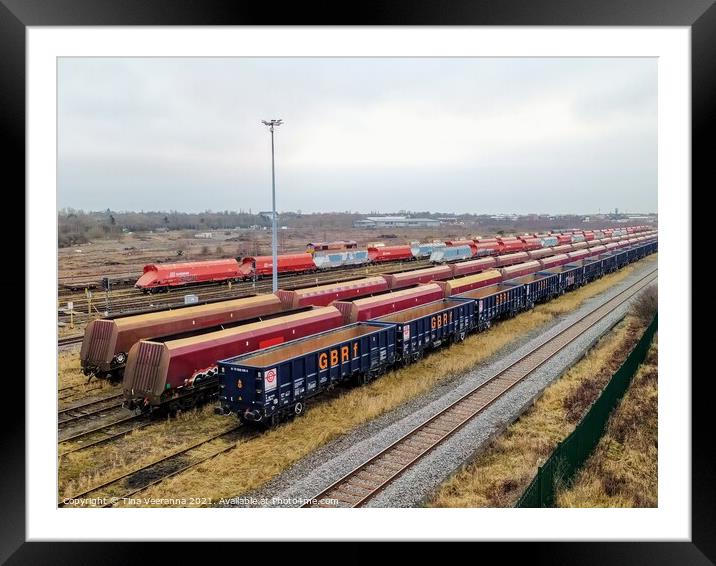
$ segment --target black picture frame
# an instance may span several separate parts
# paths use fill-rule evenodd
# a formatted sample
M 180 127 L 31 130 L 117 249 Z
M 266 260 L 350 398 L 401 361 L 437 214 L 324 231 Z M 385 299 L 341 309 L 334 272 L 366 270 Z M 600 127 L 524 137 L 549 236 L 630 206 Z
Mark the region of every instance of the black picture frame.
M 25 33 L 27 26 L 202 25 L 346 25 L 457 25 L 690 26 L 692 45 L 692 182 L 704 184 L 714 155 L 710 147 L 716 92 L 716 7 L 713 0 L 570 0 L 435 1 L 427 0 L 364 1 L 354 4 L 318 2 L 287 3 L 281 6 L 265 3 L 175 0 L 0 0 L 0 102 L 5 152 L 5 181 L 17 187 L 25 185 Z M 690 542 L 522 543 L 492 549 L 485 556 L 524 554 L 531 562 L 582 564 L 711 564 L 716 558 L 716 495 L 710 416 L 712 412 L 709 392 L 711 371 L 692 381 L 692 538 Z M 0 484 L 0 560 L 9 564 L 127 564 L 161 555 L 161 562 L 177 560 L 186 563 L 186 544 L 25 542 L 25 435 L 24 405 L 19 411 L 3 410 L 2 447 L 2 480 Z M 243 543 L 238 555 L 235 547 L 211 548 L 217 560 L 242 560 L 255 554 L 252 546 Z M 300 557 L 311 561 L 335 563 L 336 553 L 346 556 L 346 550 L 331 550 L 323 543 L 320 553 L 307 549 L 300 550 Z M 370 545 L 357 546 L 345 562 L 366 564 L 374 559 Z M 7 297 L 18 289 L 4 277 L 0 285 Z M 689 376 L 661 376 L 688 384 Z M 15 409 L 21 396 L 19 386 L 14 388 Z M 445 559 L 444 551 L 435 549 L 437 559 Z M 429 558 L 425 549 L 420 548 L 422 559 Z M 17 272 L 23 260 L 16 256 Z M 682 305 L 691 312 L 691 303 Z

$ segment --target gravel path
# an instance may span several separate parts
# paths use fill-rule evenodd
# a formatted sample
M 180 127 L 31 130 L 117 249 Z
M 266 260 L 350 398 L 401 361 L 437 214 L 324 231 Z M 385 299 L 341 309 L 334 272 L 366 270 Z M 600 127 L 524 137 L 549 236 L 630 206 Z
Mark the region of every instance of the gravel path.
M 635 271 L 612 289 L 588 300 L 577 310 L 554 319 L 545 325 L 525 335 L 467 373 L 447 380 L 421 396 L 329 443 L 301 460 L 258 490 L 244 495 L 242 499 L 268 500 L 271 507 L 295 507 L 298 500 L 310 498 L 412 429 L 528 352 L 546 335 L 552 336 L 596 306 L 605 302 L 654 268 L 654 262 L 650 262 Z M 490 438 L 503 430 L 527 408 L 547 385 L 575 363 L 602 336 L 622 319 L 629 308 L 627 302 L 537 370 L 528 378 L 500 399 L 394 481 L 383 491 L 368 502 L 368 507 L 418 507 L 433 490 L 465 462 L 471 459 Z M 252 502 L 242 506 L 256 506 Z

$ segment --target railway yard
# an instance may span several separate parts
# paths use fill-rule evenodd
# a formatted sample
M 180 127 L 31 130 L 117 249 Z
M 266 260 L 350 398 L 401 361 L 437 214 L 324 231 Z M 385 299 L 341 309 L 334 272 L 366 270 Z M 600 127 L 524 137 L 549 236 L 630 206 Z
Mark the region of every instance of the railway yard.
M 359 507 L 459 506 L 462 500 L 478 507 L 475 497 L 445 498 L 458 480 L 471 486 L 465 475 L 523 413 L 527 415 L 547 389 L 625 321 L 635 301 L 657 283 L 656 231 L 643 227 L 622 234 L 571 232 L 516 238 L 448 241 L 447 249 L 462 248 L 467 255 L 450 262 L 430 254 L 340 267 L 281 274 L 277 296 L 271 295 L 271 277 L 209 281 L 163 288 L 161 293 L 144 293 L 134 285 L 146 264 L 176 261 L 176 248 L 183 249 L 182 263 L 210 260 L 196 243 L 165 234 L 96 245 L 91 252 L 61 249 L 58 288 L 58 507 L 186 506 Z M 512 505 L 527 476 L 509 482 L 509 497 L 490 499 L 491 504 Z M 285 253 L 305 253 L 305 241 L 286 244 Z M 109 293 L 96 286 L 102 275 L 114 278 Z M 184 305 L 187 294 L 196 295 L 200 304 Z

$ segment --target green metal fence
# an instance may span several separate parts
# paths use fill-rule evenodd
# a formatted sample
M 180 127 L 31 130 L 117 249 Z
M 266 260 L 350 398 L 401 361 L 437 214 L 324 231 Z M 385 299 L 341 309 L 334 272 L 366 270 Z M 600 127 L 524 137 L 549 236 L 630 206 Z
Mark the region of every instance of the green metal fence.
M 626 391 L 639 365 L 644 361 L 657 328 L 657 314 L 654 318 L 634 349 L 614 375 L 583 419 L 569 436 L 560 442 L 549 458 L 540 466 L 536 475 L 515 506 L 526 508 L 549 507 L 553 505 L 555 492 L 562 486 L 567 485 L 579 468 L 583 465 L 598 443 L 603 434 L 608 418 Z

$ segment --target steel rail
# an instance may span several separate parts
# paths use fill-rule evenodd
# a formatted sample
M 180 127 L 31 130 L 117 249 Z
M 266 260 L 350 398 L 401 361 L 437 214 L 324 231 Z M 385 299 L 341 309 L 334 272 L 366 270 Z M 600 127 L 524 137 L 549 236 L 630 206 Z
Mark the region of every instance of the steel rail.
M 58 412 L 58 416 L 77 410 L 103 403 L 108 401 L 117 399 L 123 397 L 123 393 L 112 394 L 112 395 L 97 399 L 85 402 L 77 405 L 73 405 L 59 410 Z M 88 413 L 85 415 L 90 415 L 93 413 Z M 64 422 L 69 422 L 67 421 L 61 421 Z
M 234 299 L 259 293 L 271 293 L 271 281 L 264 279 L 256 282 L 249 281 L 233 284 L 230 290 L 225 283 L 173 288 L 166 292 L 147 295 L 140 294 L 136 291 L 119 296 L 114 295 L 111 300 L 111 308 L 112 314 L 134 315 L 161 311 L 184 306 L 183 299 L 185 294 L 202 290 L 202 302 Z M 326 271 L 290 276 L 282 276 L 279 280 L 284 282 L 281 289 L 292 290 L 319 285 L 343 282 L 366 276 L 372 276 L 382 273 L 391 274 L 425 268 L 431 265 L 426 259 L 416 261 L 395 263 L 391 266 L 380 264 L 360 267 L 365 270 L 362 274 L 357 268 L 351 271 L 346 268 L 339 269 L 340 273 Z M 75 319 L 87 319 L 86 311 L 88 300 L 83 294 L 74 297 Z M 102 299 L 98 297 L 94 302 L 102 305 Z M 65 313 L 59 313 L 63 317 L 70 317 Z M 147 303 L 153 303 L 152 307 L 146 307 Z M 410 268 L 406 269 L 406 263 L 410 263 Z
M 88 419 L 91 420 L 100 414 L 122 408 L 123 402 L 115 403 L 114 404 L 96 409 L 86 413 L 81 413 L 77 415 L 72 415 L 61 420 L 58 419 L 58 427 L 64 427 L 69 424 Z M 58 413 L 58 417 L 60 417 L 61 413 Z
M 65 438 L 58 439 L 59 443 L 74 441 L 87 435 L 101 431 L 109 427 L 146 417 L 143 415 L 131 414 L 121 419 L 106 423 L 92 429 L 86 430 Z
M 209 443 L 219 438 L 242 428 L 242 425 L 236 425 L 227 430 L 195 443 L 189 446 L 157 459 L 139 468 L 124 473 L 107 480 L 100 484 L 91 487 L 81 492 L 70 497 L 64 498 L 65 500 L 82 498 L 93 492 L 98 491 L 134 475 L 139 474 L 152 467 L 162 463 L 168 460 L 185 454 L 190 451 Z M 220 454 L 236 447 L 237 443 L 233 443 L 232 445 L 201 459 L 201 460 L 186 466 L 182 472 Z M 138 488 L 131 492 L 131 495 L 176 474 L 170 472 Z M 58 507 L 63 507 L 66 505 L 62 500 L 58 502 Z M 131 496 L 126 494 L 119 498 Z
M 576 339 L 587 329 L 596 324 L 655 280 L 657 269 L 654 269 L 624 290 L 588 312 L 553 336 L 543 341 L 517 360 L 434 415 L 346 474 L 306 502 L 302 507 L 338 507 L 329 501 L 336 501 L 350 507 L 359 507 L 387 487 L 390 483 L 488 407 L 503 396 Z
M 80 335 L 78 336 L 73 336 L 61 338 L 58 339 L 58 347 L 63 347 L 83 342 L 84 335 Z
M 66 450 L 59 452 L 59 457 L 63 457 L 69 454 L 107 443 L 126 436 L 134 431 L 146 427 L 154 422 L 148 419 L 140 424 L 100 438 L 94 441 Z M 75 440 L 84 436 L 89 436 L 96 433 L 104 433 L 105 430 L 124 422 L 138 420 L 138 418 L 131 418 L 126 421 L 116 422 L 105 427 L 77 435 L 74 439 Z M 66 439 L 59 442 L 61 445 L 73 439 Z

